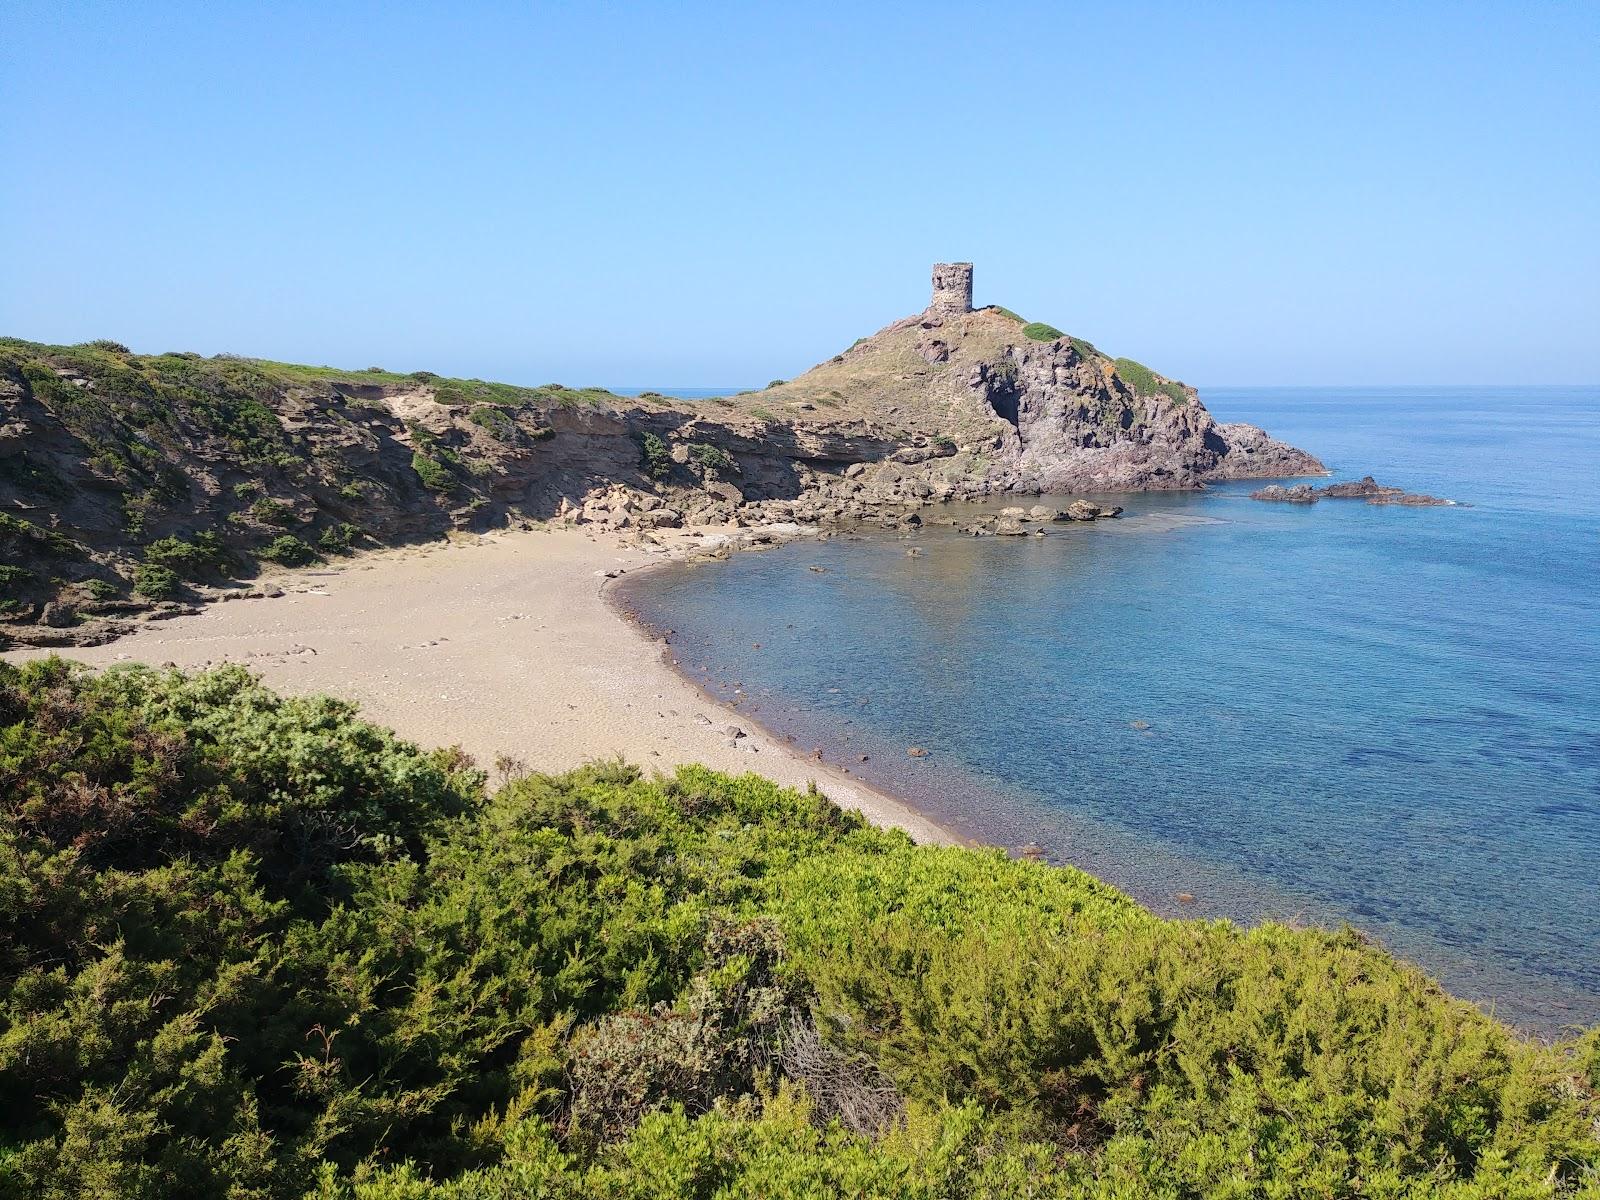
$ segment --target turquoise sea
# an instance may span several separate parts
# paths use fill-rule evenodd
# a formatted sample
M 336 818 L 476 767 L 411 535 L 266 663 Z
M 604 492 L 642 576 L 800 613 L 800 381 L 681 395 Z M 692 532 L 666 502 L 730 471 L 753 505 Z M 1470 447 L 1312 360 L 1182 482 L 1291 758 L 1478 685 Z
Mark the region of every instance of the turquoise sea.
M 912 802 L 972 838 L 1016 848 L 1029 844 L 1108 879 L 1165 913 L 1355 925 L 1500 1015 L 1540 1032 L 1600 1021 L 1600 387 L 1503 388 L 1217 389 L 1202 394 L 1220 420 L 1249 420 L 1322 457 L 1341 479 L 1371 473 L 1381 481 L 1464 501 L 1464 507 L 1407 509 L 1334 501 L 1306 507 L 1251 502 L 1246 485 L 1221 485 L 1202 493 L 1126 495 L 1120 521 L 1056 528 L 1045 539 L 965 538 L 938 527 L 915 536 L 869 533 L 648 574 L 625 589 L 625 602 L 670 637 L 685 671 L 766 726 Z

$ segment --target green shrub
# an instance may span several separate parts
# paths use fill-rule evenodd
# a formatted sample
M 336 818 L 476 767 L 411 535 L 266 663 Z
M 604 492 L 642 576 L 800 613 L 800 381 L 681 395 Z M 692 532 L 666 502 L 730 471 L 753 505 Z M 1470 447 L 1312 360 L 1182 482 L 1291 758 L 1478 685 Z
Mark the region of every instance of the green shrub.
M 708 471 L 727 471 L 737 473 L 739 469 L 736 461 L 730 453 L 719 447 L 703 443 L 695 443 L 690 446 L 688 452 L 691 461 Z
M 655 479 L 663 479 L 670 474 L 672 463 L 670 452 L 665 441 L 653 432 L 644 432 L 640 439 L 641 454 L 640 461 L 641 470 L 649 477 Z
M 26 548 L 35 553 L 42 553 L 53 557 L 80 558 L 85 554 L 84 548 L 74 540 L 62 534 L 41 527 L 25 519 L 0 512 L 0 547 Z
M 265 561 L 289 567 L 305 566 L 318 560 L 318 555 L 311 547 L 297 536 L 286 534 L 279 536 L 258 552 L 259 557 Z
M 118 597 L 121 593 L 121 588 L 116 584 L 106 580 L 96 578 L 88 580 L 84 585 L 91 598 L 101 601 L 108 600 Z
M 110 339 L 95 339 L 81 345 L 89 348 L 121 355 L 129 355 L 133 352 L 124 344 Z
M 174 536 L 163 538 L 149 544 L 145 549 L 144 562 L 167 567 L 182 578 L 192 580 L 222 572 L 230 560 L 216 532 L 203 531 L 187 541 Z
M 38 584 L 38 579 L 31 570 L 12 564 L 0 564 L 0 612 L 18 611 L 25 606 L 19 594 Z
M 997 313 L 1010 319 L 1020 325 L 1026 324 L 1025 320 L 1018 314 L 1012 310 L 999 305 L 990 305 L 989 310 Z
M 355 542 L 362 536 L 361 531 L 357 526 L 349 523 L 340 523 L 323 530 L 317 542 L 322 552 L 343 555 L 351 553 Z
M 434 492 L 446 493 L 454 490 L 457 481 L 452 471 L 443 462 L 419 449 L 412 454 L 411 466 L 425 488 Z
M 704 1112 L 720 1100 L 754 1096 L 771 1048 L 782 1036 L 784 1022 L 799 1019 L 802 994 L 793 981 L 779 977 L 783 940 L 771 922 L 757 921 L 740 926 L 713 924 L 701 953 L 702 965 L 678 1001 L 608 1015 L 577 1030 L 570 1043 L 567 1076 L 571 1088 L 570 1113 L 573 1133 L 591 1145 L 615 1141 L 627 1135 L 650 1111 L 674 1102 Z
M 784 385 L 787 381 L 783 379 L 773 379 L 766 385 L 766 389 L 775 388 Z
M 296 524 L 293 507 L 286 503 L 266 497 L 261 497 L 252 503 L 248 511 L 251 517 L 261 523 L 287 527 Z
M 1187 403 L 1187 395 L 1180 384 L 1162 379 L 1142 364 L 1127 358 L 1117 358 L 1115 364 L 1117 373 L 1136 393 L 1153 396 L 1164 395 L 1177 404 Z
M 647 1197 L 1231 1197 L 1550 1198 L 1591 1194 L 1600 1164 L 1600 1033 L 1552 1048 L 1517 1036 L 1352 933 L 1160 919 L 1088 875 L 981 850 L 914 846 L 809 792 L 691 767 L 652 779 L 620 763 L 597 763 L 561 776 L 514 774 L 493 795 L 457 752 L 417 750 L 328 698 L 277 698 L 237 666 L 189 676 L 125 667 L 97 675 L 54 660 L 0 668 L 0 1091 L 0 1192 L 9 1195 L 374 1200 Z
M 1031 340 L 1045 342 L 1058 340 L 1066 336 L 1062 331 L 1048 324 L 1037 322 L 1033 322 L 1023 326 L 1021 331 L 1023 335 Z
M 146 562 L 136 566 L 133 576 L 134 591 L 145 598 L 153 600 L 166 600 L 176 595 L 179 587 L 179 576 L 170 568 L 159 564 Z
M 517 430 L 517 424 L 511 413 L 502 407 L 491 405 L 478 405 L 469 412 L 468 419 L 488 432 L 498 440 L 509 441 L 515 437 Z

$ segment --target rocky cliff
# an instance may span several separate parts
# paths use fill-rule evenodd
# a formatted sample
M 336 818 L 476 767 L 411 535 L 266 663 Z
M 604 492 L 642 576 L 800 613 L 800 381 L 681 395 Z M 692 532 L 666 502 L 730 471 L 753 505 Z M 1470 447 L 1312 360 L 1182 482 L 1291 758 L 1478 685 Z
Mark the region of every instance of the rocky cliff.
M 1124 491 L 1193 488 L 1212 480 L 1324 474 L 1321 462 L 1250 425 L 1216 423 L 1194 389 L 1158 375 L 1130 359 L 1112 359 L 1084 341 L 994 307 L 965 313 L 929 311 L 895 323 L 795 380 L 762 392 L 759 405 L 812 425 L 826 424 L 829 414 L 887 422 L 907 448 L 869 475 L 869 483 L 902 473 L 891 468 L 919 464 L 921 449 L 938 462 L 920 474 L 953 485 L 958 495 L 1016 492 Z
M 109 341 L 63 348 L 0 338 L 0 638 L 70 642 L 114 634 L 119 620 L 157 618 L 198 600 L 238 594 L 261 562 L 298 565 L 368 547 L 529 520 L 589 521 L 643 535 L 665 526 L 902 517 L 916 506 L 1005 492 L 1108 491 L 1200 487 L 1208 479 L 1318 474 L 1320 463 L 1250 427 L 1215 423 L 1193 390 L 998 309 L 965 312 L 929 310 L 864 339 L 795 380 L 754 393 L 690 403 L 549 385 L 532 388 L 382 371 L 345 372 L 224 356 L 136 355 Z

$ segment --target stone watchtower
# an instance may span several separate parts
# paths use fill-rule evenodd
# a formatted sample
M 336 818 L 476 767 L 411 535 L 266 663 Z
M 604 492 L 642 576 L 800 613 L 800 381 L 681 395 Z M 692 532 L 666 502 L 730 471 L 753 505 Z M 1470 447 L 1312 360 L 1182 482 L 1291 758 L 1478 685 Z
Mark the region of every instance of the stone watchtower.
M 932 298 L 928 311 L 933 314 L 948 315 L 960 315 L 972 312 L 972 291 L 973 263 L 940 263 L 934 265 L 932 275 Z

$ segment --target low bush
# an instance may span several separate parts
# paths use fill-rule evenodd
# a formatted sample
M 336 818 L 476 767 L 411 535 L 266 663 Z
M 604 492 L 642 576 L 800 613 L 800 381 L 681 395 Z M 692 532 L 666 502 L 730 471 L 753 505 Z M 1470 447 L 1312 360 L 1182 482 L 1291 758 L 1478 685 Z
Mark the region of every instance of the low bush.
M 24 551 L 61 558 L 82 558 L 85 553 L 83 546 L 69 537 L 8 513 L 0 512 L 0 551 Z
M 688 452 L 691 461 L 707 471 L 722 471 L 737 473 L 739 469 L 736 461 L 730 453 L 719 447 L 704 443 L 695 443 L 690 446 Z
M 211 531 L 202 531 L 186 541 L 175 536 L 163 538 L 149 544 L 145 549 L 144 562 L 167 567 L 184 579 L 195 580 L 223 572 L 231 561 L 231 557 L 224 548 L 218 535 Z
M 1127 358 L 1117 358 L 1115 362 L 1116 373 L 1135 392 L 1149 396 L 1163 395 L 1178 404 L 1187 403 L 1187 395 L 1180 384 L 1162 379 L 1142 364 Z
M 324 529 L 318 539 L 318 546 L 325 553 L 344 555 L 351 553 L 355 544 L 362 536 L 360 529 L 355 525 L 345 522 Z
M 434 492 L 446 493 L 455 489 L 457 481 L 451 469 L 438 459 L 419 449 L 413 453 L 411 464 L 412 469 L 418 476 L 424 488 Z
M 502 407 L 494 405 L 479 405 L 469 410 L 468 419 L 499 440 L 508 441 L 514 439 L 517 429 L 517 424 L 511 412 Z
M 1031 340 L 1044 342 L 1057 340 L 1066 336 L 1062 331 L 1050 325 L 1039 322 L 1033 322 L 1023 326 L 1021 331 L 1023 335 Z
M 0 564 L 0 591 L 15 591 L 38 581 L 34 573 L 23 567 L 11 564 Z
M 296 523 L 293 507 L 286 503 L 267 497 L 260 497 L 251 504 L 248 511 L 252 518 L 260 523 L 288 527 Z
M 665 441 L 653 432 L 645 432 L 640 439 L 640 468 L 649 478 L 662 479 L 670 474 L 672 463 L 670 452 Z
M 317 561 L 318 555 L 309 545 L 295 535 L 285 534 L 276 538 L 265 547 L 258 551 L 258 556 L 265 561 L 288 567 L 304 566 Z
M 133 586 L 136 593 L 150 600 L 166 600 L 176 595 L 179 588 L 179 576 L 171 568 L 157 563 L 146 562 L 138 565 L 133 572 Z
M 1593 1195 L 1600 1176 L 1600 1033 L 1557 1047 L 1524 1040 L 1351 933 L 1159 919 L 1088 875 L 980 850 L 919 847 L 809 793 L 689 767 L 656 779 L 614 762 L 551 777 L 512 771 L 494 794 L 457 752 L 417 750 L 328 698 L 278 698 L 237 666 L 191 675 L 122 667 L 98 675 L 54 660 L 0 668 L 0 1095 L 0 1195 L 456 1200 L 496 1197 L 1172 1197 L 1318 1196 L 1472 1200 Z

